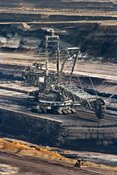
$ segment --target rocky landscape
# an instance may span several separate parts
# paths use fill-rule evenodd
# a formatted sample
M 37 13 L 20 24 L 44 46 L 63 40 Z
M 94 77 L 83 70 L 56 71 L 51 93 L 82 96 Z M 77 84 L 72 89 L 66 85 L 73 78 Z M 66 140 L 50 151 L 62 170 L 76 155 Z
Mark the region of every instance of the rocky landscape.
M 88 174 L 86 175 L 95 174 L 102 174 L 106 173 L 108 175 L 110 174 L 115 175 L 117 171 L 117 168 L 113 165 L 110 166 L 94 163 L 87 161 L 83 161 L 79 159 L 78 160 L 69 158 L 66 158 L 58 153 L 56 152 L 58 151 L 60 152 L 60 149 L 56 148 L 37 146 L 39 145 L 30 144 L 26 142 L 22 142 L 18 140 L 14 140 L 3 138 L 5 139 L 0 139 L 0 173 L 1 175 L 8 174 L 6 175 L 11 175 L 15 174 L 16 175 L 28 175 L 26 174 L 35 175 L 39 174 L 42 175 L 52 175 L 60 173 L 62 174 L 69 175 L 80 175 L 84 174 L 82 175 Z M 108 160 L 108 156 L 109 157 L 113 159 L 117 157 L 115 156 L 105 155 L 105 156 Z M 63 151 L 64 153 L 68 153 L 71 151 L 67 151 L 61 150 L 61 152 Z
M 42 155 L 34 145 L 26 146 L 27 144 L 12 141 L 0 140 L 0 174 L 5 171 L 12 170 L 13 174 L 35 174 L 48 175 L 63 174 L 68 175 L 95 174 L 116 174 L 116 168 L 110 167 L 117 165 L 116 156 L 111 154 L 117 154 L 116 145 L 117 147 L 117 79 L 116 75 L 117 61 L 117 0 L 52 0 L 11 0 L 9 4 L 8 0 L 0 1 L 0 136 L 23 140 L 40 145 L 41 144 L 50 149 L 48 146 L 55 146 L 60 148 L 53 148 L 66 157 L 78 158 L 108 165 L 109 167 L 101 166 L 97 167 L 97 165 L 90 164 L 91 167 L 80 169 L 76 168 L 76 163 L 71 165 L 67 162 L 63 161 L 64 157 L 59 156 L 60 161 L 50 160 L 52 158 L 49 152 L 49 160 L 47 159 L 48 155 Z M 52 27 L 56 34 L 60 36 L 60 40 L 61 50 L 65 50 L 68 47 L 78 47 L 80 52 L 73 76 L 72 83 L 90 93 L 104 98 L 107 106 L 104 119 L 98 120 L 94 114 L 78 110 L 76 114 L 61 116 L 53 114 L 52 115 L 32 113 L 31 109 L 34 104 L 33 100 L 27 95 L 37 87 L 28 86 L 22 76 L 22 72 L 26 66 L 30 66 L 34 62 L 44 63 L 45 59 L 45 48 L 44 44 L 45 40 L 45 35 L 50 34 Z M 55 61 L 51 55 L 49 67 L 50 71 L 55 71 Z M 66 73 L 63 79 L 66 81 L 69 75 Z M 36 155 L 45 157 L 44 161 Z M 66 55 L 61 51 L 62 58 Z M 42 151 L 46 152 L 45 148 L 42 147 Z M 26 154 L 21 157 L 20 153 Z M 55 152 L 54 157 L 58 160 Z M 68 61 L 70 65 L 72 63 Z

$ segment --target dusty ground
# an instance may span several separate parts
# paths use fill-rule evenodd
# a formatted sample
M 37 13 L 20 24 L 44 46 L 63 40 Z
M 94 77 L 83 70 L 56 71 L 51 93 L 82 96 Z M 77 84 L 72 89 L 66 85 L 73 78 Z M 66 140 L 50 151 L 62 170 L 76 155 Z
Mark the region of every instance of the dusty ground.
M 102 25 L 108 29 L 108 26 L 115 26 L 111 29 L 116 30 L 117 23 L 116 18 L 117 20 L 117 12 L 108 11 L 108 12 L 104 11 L 100 12 L 97 10 L 66 10 L 64 9 L 60 10 L 56 10 L 56 11 L 48 9 L 41 11 L 41 9 L 35 9 L 21 8 L 19 9 L 9 9 L 9 11 L 5 9 L 0 9 L 1 19 L 1 24 L 21 24 L 22 20 L 26 22 L 31 20 L 30 24 L 50 25 L 57 24 L 63 25 L 70 24 L 71 27 L 74 22 L 75 26 L 77 24 L 96 24 Z M 13 175 L 15 170 L 17 175 L 24 175 L 61 175 L 83 175 L 81 174 L 87 175 L 94 174 L 94 175 L 98 174 L 115 175 L 117 174 L 117 172 L 110 168 L 104 169 L 104 167 L 94 168 L 86 168 L 80 169 L 68 164 L 54 161 L 47 161 L 40 159 L 28 157 L 18 156 L 8 153 L 0 153 L 0 174 L 3 174 L 6 169 L 11 171 L 6 174 Z M 100 65 L 99 63 L 86 63 L 78 62 L 75 72 L 77 75 L 77 70 L 79 75 L 102 78 L 110 80 L 117 83 L 116 70 L 116 64 L 107 65 L 109 64 Z M 33 59 L 32 55 L 14 54 L 4 53 L 0 53 L 0 64 L 6 64 L 31 65 L 31 62 L 39 60 L 37 57 Z M 102 155 L 95 155 L 97 154 L 92 155 L 88 153 L 82 153 L 78 155 L 85 158 L 89 156 L 93 157 L 95 159 L 100 158 L 103 162 Z M 18 18 L 20 14 L 31 15 L 35 15 L 35 17 L 30 20 L 29 16 L 23 18 Z M 17 17 L 18 21 L 13 17 L 15 13 Z M 54 66 L 51 64 L 50 66 L 53 70 Z M 7 71 L 0 68 L 0 70 L 4 72 Z M 60 17 L 57 22 L 56 16 Z M 116 33 L 112 35 L 116 38 Z M 85 119 L 86 124 L 88 119 Z M 9 21 L 7 18 L 8 13 Z M 3 20 L 6 19 L 7 23 Z M 2 14 L 5 18 L 2 18 Z M 111 156 L 109 159 L 113 159 Z M 73 19 L 73 17 L 76 18 L 77 19 Z M 14 23 L 11 21 L 16 21 Z M 108 37 L 110 40 L 110 35 Z M 116 89 L 113 90 L 116 92 Z M 8 94 L 11 92 L 7 92 Z M 11 14 L 10 17 L 9 13 Z M 84 18 L 84 20 L 81 19 Z M 9 167 L 6 166 L 9 165 Z M 92 18 L 93 15 L 93 20 Z M 41 18 L 41 23 L 40 21 Z M 25 57 L 25 62 L 24 60 Z M 12 92 L 11 95 L 12 97 Z
M 9 165 L 15 167 L 19 169 L 19 172 L 15 174 L 20 175 L 56 175 L 54 174 L 59 175 L 98 175 L 96 174 L 102 175 L 106 174 L 107 175 L 116 175 L 117 172 L 115 171 L 110 170 L 106 170 L 94 168 L 78 168 L 66 165 L 67 164 L 59 164 L 55 162 L 49 162 L 41 160 L 38 160 L 34 158 L 25 157 L 18 157 L 10 154 L 4 153 L 0 153 L 0 163 Z M 10 172 L 8 175 L 12 175 Z
M 117 79 L 116 74 L 117 64 L 108 63 L 90 62 L 78 61 L 75 68 L 74 74 L 82 75 L 85 76 L 101 78 L 115 81 L 116 83 Z M 43 56 L 39 56 L 31 54 L 12 53 L 7 53 L 4 52 L 0 53 L 0 64 L 6 64 L 11 65 L 9 64 L 16 65 L 27 66 L 31 66 L 33 62 L 35 62 L 39 61 L 39 63 L 44 63 L 45 57 Z M 49 63 L 49 66 L 51 70 L 54 69 L 56 69 L 55 66 L 56 68 L 55 64 L 51 63 Z M 68 65 L 69 64 L 72 62 L 68 61 Z
M 19 157 L 4 153 L 0 153 L 0 163 L 8 164 L 12 166 L 18 167 L 19 169 L 19 173 L 16 174 L 21 175 L 19 174 L 24 175 L 38 175 L 36 174 L 41 175 L 56 175 L 54 174 L 59 175 L 59 174 L 63 175 L 61 174 L 68 175 L 76 175 L 76 174 L 80 175 L 79 170 L 79 169 L 73 167 L 69 167 L 64 165 L 62 165 L 55 163 L 50 163 L 42 160 L 38 160 L 34 158 L 25 158 Z M 11 175 L 10 172 L 9 174 Z
M 0 174 L 2 175 L 6 174 L 7 175 L 14 175 L 12 174 L 21 175 L 27 175 L 25 174 L 32 175 L 59 175 L 63 175 L 61 174 L 68 175 L 83 175 L 88 174 L 86 175 L 94 174 L 92 175 L 100 174 L 115 175 L 117 171 L 117 168 L 115 167 L 101 165 L 89 162 L 84 162 L 83 160 L 80 166 L 82 167 L 76 166 L 76 160 L 64 158 L 64 157 L 52 151 L 46 150 L 45 148 L 37 146 L 32 145 L 30 146 L 25 143 L 22 143 L 18 141 L 14 140 L 6 141 L 2 139 L 0 141 Z M 50 146 L 49 149 L 51 149 Z

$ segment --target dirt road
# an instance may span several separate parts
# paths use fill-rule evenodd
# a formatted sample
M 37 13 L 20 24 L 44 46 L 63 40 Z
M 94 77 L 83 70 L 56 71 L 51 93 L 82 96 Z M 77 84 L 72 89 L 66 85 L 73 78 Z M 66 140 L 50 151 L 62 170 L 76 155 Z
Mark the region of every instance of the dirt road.
M 8 164 L 12 166 L 18 167 L 19 169 L 19 173 L 16 174 L 19 175 L 83 175 L 81 174 L 86 175 L 86 171 L 84 174 L 80 169 L 75 167 L 71 167 L 67 165 L 63 164 L 59 164 L 55 162 L 48 162 L 41 160 L 37 160 L 36 158 L 32 158 L 26 157 L 25 158 L 19 157 L 5 153 L 0 153 L 0 163 Z M 87 175 L 89 174 L 88 172 Z
M 116 81 L 117 81 L 117 75 L 116 71 L 117 67 L 117 64 L 107 63 L 104 64 L 96 62 L 92 63 L 88 62 L 89 63 L 85 62 L 78 61 L 75 68 L 74 74 L 76 74 L 80 76 L 82 75 L 85 76 L 100 78 L 105 79 Z M 32 55 L 27 54 L 13 53 L 0 53 L 0 64 L 8 64 L 18 65 L 31 66 L 32 63 L 36 61 L 39 61 L 40 63 L 44 63 L 45 57 L 43 56 L 38 56 L 31 54 Z M 56 65 L 52 63 L 49 63 L 49 66 L 51 70 L 52 70 L 56 69 Z M 71 62 L 67 63 L 70 64 L 70 63 Z
M 11 174 L 10 171 L 15 169 L 15 172 L 17 169 L 16 175 L 105 175 L 103 174 L 110 175 L 116 175 L 116 171 L 105 169 L 104 171 L 103 167 L 101 168 L 83 168 L 73 167 L 73 165 L 68 165 L 64 163 L 50 162 L 44 161 L 39 159 L 28 157 L 20 157 L 6 153 L 0 153 L 0 168 L 2 167 L 3 166 L 10 166 L 6 169 L 10 169 L 9 173 L 5 173 L 8 175 L 13 175 L 14 173 Z M 3 170 L 2 172 L 3 174 L 5 172 L 5 168 L 2 169 Z M 0 174 L 1 173 L 1 168 L 0 170 Z

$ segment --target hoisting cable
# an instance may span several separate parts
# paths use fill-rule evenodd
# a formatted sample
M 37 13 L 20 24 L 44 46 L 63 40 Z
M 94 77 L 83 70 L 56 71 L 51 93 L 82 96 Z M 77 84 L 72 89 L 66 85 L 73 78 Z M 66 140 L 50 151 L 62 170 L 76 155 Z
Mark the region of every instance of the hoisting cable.
M 89 79 L 93 89 L 95 93 L 96 97 L 99 97 L 95 88 L 92 80 L 90 76 L 89 75 Z

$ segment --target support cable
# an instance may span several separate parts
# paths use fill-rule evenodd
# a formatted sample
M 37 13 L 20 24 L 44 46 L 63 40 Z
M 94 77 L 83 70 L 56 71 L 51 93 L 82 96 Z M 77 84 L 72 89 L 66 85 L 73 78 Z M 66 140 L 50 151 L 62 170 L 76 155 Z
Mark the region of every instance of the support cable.
M 95 88 L 92 80 L 90 76 L 89 78 L 90 82 L 95 93 L 96 97 L 99 97 Z

